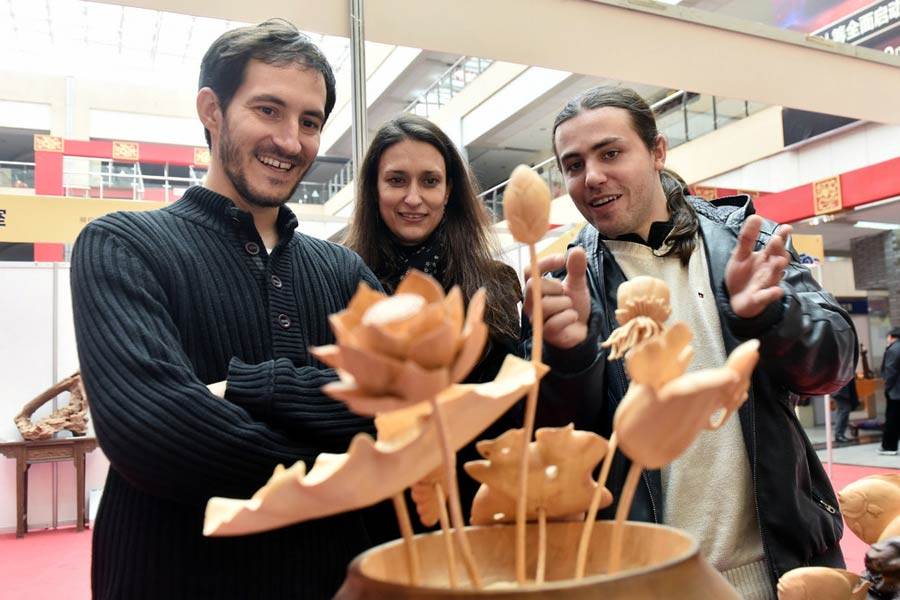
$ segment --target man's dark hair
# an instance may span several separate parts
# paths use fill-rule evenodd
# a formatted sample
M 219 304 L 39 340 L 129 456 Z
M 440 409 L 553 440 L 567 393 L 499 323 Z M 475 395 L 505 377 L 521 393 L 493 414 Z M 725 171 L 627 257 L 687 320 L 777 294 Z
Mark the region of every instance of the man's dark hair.
M 250 60 L 257 60 L 265 64 L 281 67 L 295 65 L 315 70 L 322 75 L 326 89 L 324 116 L 326 121 L 335 103 L 335 78 L 331 67 L 322 51 L 292 24 L 282 19 L 271 19 L 257 25 L 244 27 L 225 32 L 210 46 L 202 59 L 199 80 L 199 89 L 209 87 L 216 95 L 223 115 L 245 78 L 246 67 Z M 205 128 L 206 143 L 211 146 L 210 132 Z
M 598 86 L 590 89 L 570 100 L 559 113 L 555 119 L 552 131 L 552 143 L 557 162 L 561 169 L 555 136 L 556 132 L 560 125 L 585 111 L 607 107 L 623 109 L 628 112 L 633 128 L 648 150 L 652 152 L 656 145 L 659 133 L 653 111 L 643 98 L 630 88 Z M 667 199 L 667 205 L 674 227 L 666 240 L 673 242 L 665 254 L 676 254 L 684 265 L 688 264 L 691 255 L 696 245 L 695 238 L 699 228 L 699 222 L 695 213 L 686 198 L 687 187 L 682 179 L 673 170 L 663 169 L 660 173 L 661 184 Z
M 888 335 L 895 338 L 900 339 L 900 327 L 892 327 L 889 331 Z

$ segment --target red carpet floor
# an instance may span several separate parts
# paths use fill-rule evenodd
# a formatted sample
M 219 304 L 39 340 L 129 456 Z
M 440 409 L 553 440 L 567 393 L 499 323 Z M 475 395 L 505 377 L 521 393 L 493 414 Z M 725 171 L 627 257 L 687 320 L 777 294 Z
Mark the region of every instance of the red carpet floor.
M 23 539 L 16 539 L 14 534 L 0 534 L 0 596 L 5 600 L 56 600 L 62 597 L 68 600 L 88 600 L 90 596 L 90 564 L 91 530 L 77 533 L 74 528 L 65 528 L 57 530 L 30 531 Z M 835 489 L 839 490 L 851 482 L 871 474 L 882 472 L 900 473 L 900 470 L 880 469 L 869 467 L 834 464 L 832 479 Z M 864 569 L 863 560 L 867 546 L 848 530 L 841 543 L 849 571 L 860 572 Z
M 17 539 L 14 533 L 0 535 L 0 598 L 7 600 L 56 600 L 63 598 L 70 600 L 90 600 L 90 568 L 91 530 L 77 532 L 74 527 L 28 532 L 23 539 Z

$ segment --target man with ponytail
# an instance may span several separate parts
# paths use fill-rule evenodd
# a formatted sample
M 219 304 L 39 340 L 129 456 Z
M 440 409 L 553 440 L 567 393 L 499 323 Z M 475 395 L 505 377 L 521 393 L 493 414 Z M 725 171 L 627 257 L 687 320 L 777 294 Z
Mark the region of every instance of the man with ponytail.
M 746 404 L 718 430 L 703 432 L 683 455 L 661 471 L 644 471 L 629 518 L 672 525 L 689 531 L 698 541 L 705 557 L 748 599 L 774 599 L 777 579 L 786 571 L 803 565 L 844 566 L 841 550 L 842 520 L 830 482 L 789 404 L 789 393 L 812 395 L 831 393 L 853 378 L 857 338 L 848 314 L 820 287 L 801 263 L 790 241 L 791 230 L 756 216 L 750 197 L 742 195 L 710 201 L 690 196 L 682 179 L 665 168 L 667 146 L 648 104 L 631 89 L 598 87 L 573 98 L 555 118 L 552 143 L 571 199 L 588 222 L 565 255 L 545 257 L 540 263 L 543 296 L 544 360 L 552 369 L 542 384 L 541 422 L 554 425 L 574 421 L 577 427 L 610 437 L 614 414 L 629 385 L 622 360 L 609 361 L 600 345 L 615 327 L 616 291 L 621 282 L 642 274 L 665 280 L 672 293 L 673 320 L 684 320 L 692 328 L 695 357 L 688 370 L 722 366 L 731 350 L 750 337 L 761 340 L 760 356 Z M 630 464 L 620 453 L 614 461 L 607 486 L 618 497 Z M 531 317 L 534 280 L 526 285 L 525 313 Z

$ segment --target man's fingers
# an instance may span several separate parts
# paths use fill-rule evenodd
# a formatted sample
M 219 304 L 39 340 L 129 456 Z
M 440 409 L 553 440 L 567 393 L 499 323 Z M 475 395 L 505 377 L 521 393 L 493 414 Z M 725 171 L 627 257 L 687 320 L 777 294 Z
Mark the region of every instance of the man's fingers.
M 586 278 L 587 262 L 586 254 L 583 248 L 579 247 L 574 247 L 568 254 L 566 261 L 567 274 L 565 282 L 567 290 L 571 293 L 574 292 L 580 292 L 587 289 L 587 282 Z
M 563 285 L 561 281 L 550 278 L 540 278 L 538 281 L 540 288 L 543 301 L 541 306 L 546 306 L 548 298 L 558 296 L 563 296 Z M 534 290 L 533 287 L 534 281 L 527 280 L 525 286 L 525 293 L 523 307 L 525 313 L 530 319 L 532 315 Z
M 766 254 L 775 257 L 783 257 L 788 258 L 788 253 L 786 249 L 787 240 L 792 232 L 792 227 L 788 225 L 781 225 L 765 246 Z
M 544 326 L 544 340 L 548 343 L 559 348 L 569 348 L 573 347 L 584 340 L 587 334 L 587 326 L 580 322 L 577 311 L 573 309 L 568 309 L 553 316 L 545 321 Z
M 735 248 L 732 256 L 733 260 L 740 261 L 744 260 L 752 254 L 762 223 L 762 219 L 757 215 L 752 215 L 746 219 L 741 229 L 737 245 Z
M 562 254 L 555 254 L 538 259 L 538 269 L 541 275 L 562 269 L 566 264 L 566 255 Z M 526 283 L 531 277 L 531 263 L 526 268 L 524 275 Z
M 542 303 L 542 307 L 545 320 L 546 319 L 551 316 L 574 307 L 572 301 L 568 296 L 544 296 Z

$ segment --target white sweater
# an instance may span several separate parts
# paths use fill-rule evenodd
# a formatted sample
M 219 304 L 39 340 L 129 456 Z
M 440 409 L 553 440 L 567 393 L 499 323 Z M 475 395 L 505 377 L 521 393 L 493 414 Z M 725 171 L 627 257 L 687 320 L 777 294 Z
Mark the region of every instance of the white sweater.
M 735 414 L 717 431 L 703 431 L 684 453 L 661 471 L 664 502 L 663 523 L 691 532 L 697 540 L 704 557 L 732 583 L 746 599 L 774 599 L 767 571 L 762 543 L 756 520 L 749 461 L 744 445 L 740 421 Z M 672 313 L 667 325 L 679 320 L 687 323 L 692 330 L 695 355 L 688 371 L 723 366 L 726 356 L 715 296 L 709 282 L 709 272 L 702 240 L 698 235 L 697 245 L 685 269 L 677 256 L 659 256 L 664 248 L 656 251 L 643 244 L 616 240 L 605 241 L 628 279 L 640 275 L 649 275 L 665 281 L 670 288 Z

